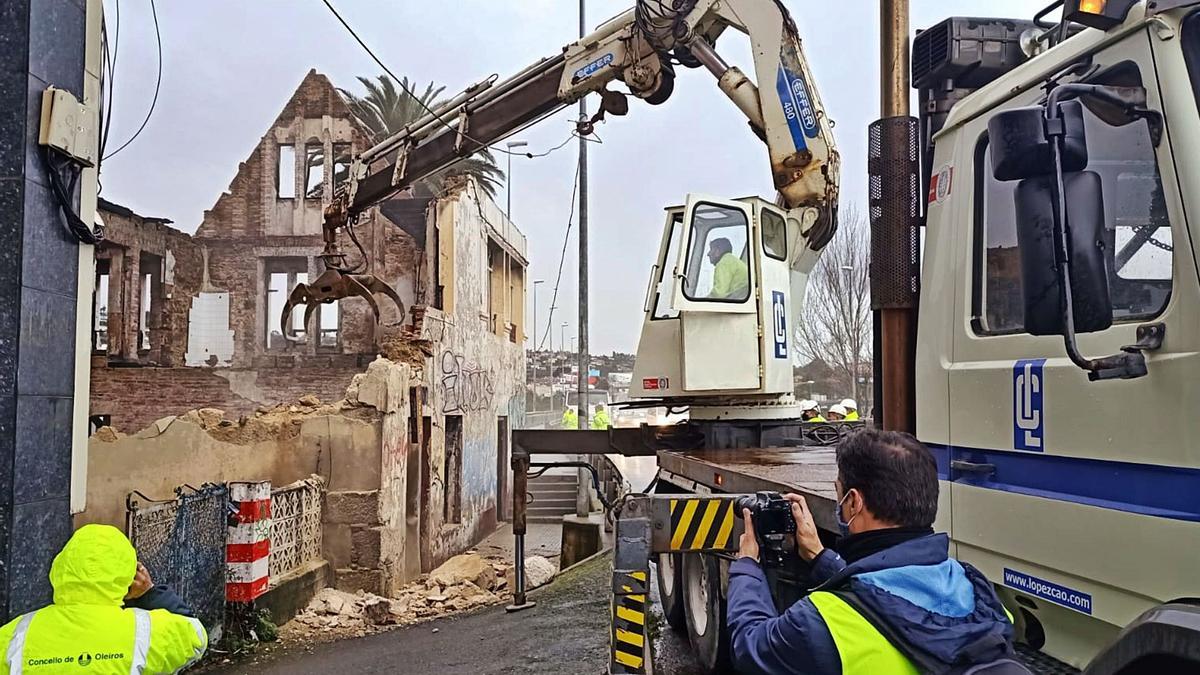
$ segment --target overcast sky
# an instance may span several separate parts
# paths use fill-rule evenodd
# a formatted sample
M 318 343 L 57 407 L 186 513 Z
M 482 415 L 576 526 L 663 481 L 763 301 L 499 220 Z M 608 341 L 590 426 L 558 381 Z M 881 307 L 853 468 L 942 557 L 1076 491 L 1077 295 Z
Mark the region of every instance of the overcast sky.
M 143 214 L 170 218 L 183 231 L 193 232 L 309 69 L 316 68 L 339 86 L 355 90 L 357 75 L 373 76 L 381 72 L 318 0 L 159 0 L 158 7 L 163 49 L 163 79 L 157 107 L 144 132 L 132 145 L 103 165 L 103 197 Z M 591 352 L 634 351 L 638 337 L 646 278 L 657 251 L 664 207 L 681 202 L 688 191 L 721 196 L 774 196 L 764 147 L 749 133 L 744 119 L 718 90 L 708 71 L 682 70 L 672 100 L 656 109 L 633 99 L 630 115 L 598 127 L 603 144 L 590 146 Z M 447 95 L 495 72 L 504 78 L 539 59 L 555 54 L 578 34 L 577 2 L 567 0 L 333 0 L 351 24 L 395 73 L 423 83 L 431 80 L 447 86 Z M 865 201 L 866 126 L 879 116 L 877 0 L 785 0 L 797 21 L 843 155 L 843 200 Z M 577 152 L 573 143 L 547 158 L 513 162 L 513 220 L 530 237 L 531 278 L 547 280 L 538 290 L 538 336 L 543 334 L 568 217 Z M 123 144 L 141 122 L 153 96 L 157 57 L 149 0 L 122 0 L 110 150 Z M 913 29 L 927 27 L 950 15 L 994 16 L 998 8 L 1011 17 L 1029 18 L 1049 0 L 913 0 Z M 552 331 L 556 348 L 564 320 L 568 339 L 576 334 L 577 244 L 572 230 Z M 575 108 L 519 135 L 534 153 L 557 145 L 569 135 Z M 746 40 L 729 32 L 716 47 L 727 59 L 753 74 Z M 588 25 L 593 27 L 630 7 L 633 0 L 588 0 Z M 111 32 L 116 10 L 115 0 L 104 0 Z

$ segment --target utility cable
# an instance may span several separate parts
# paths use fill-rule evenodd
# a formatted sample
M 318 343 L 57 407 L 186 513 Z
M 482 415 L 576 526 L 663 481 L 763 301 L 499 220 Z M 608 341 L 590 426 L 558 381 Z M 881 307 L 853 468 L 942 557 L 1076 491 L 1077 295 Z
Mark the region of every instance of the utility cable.
M 51 188 L 58 201 L 68 230 L 79 242 L 87 244 L 97 244 L 104 240 L 104 228 L 98 224 L 94 229 L 79 216 L 74 209 L 72 196 L 75 192 L 81 168 L 68 158 L 64 163 L 58 152 L 48 147 L 43 147 L 43 156 Z M 63 176 L 63 169 L 75 169 L 69 183 Z
M 573 182 L 573 190 L 567 226 L 564 235 L 564 240 L 559 262 L 557 275 L 552 298 L 547 327 L 538 349 L 540 351 L 552 329 L 553 323 L 553 314 L 557 300 L 570 235 L 576 210 L 575 206 L 579 185 L 579 174 L 581 163 L 577 162 L 575 176 Z
M 334 6 L 330 0 L 322 0 L 324 4 L 334 16 L 378 66 L 382 68 L 402 90 L 438 122 L 449 131 L 456 133 L 460 133 L 459 129 L 448 122 L 436 112 L 411 90 L 405 86 L 401 78 L 396 75 L 375 53 L 349 24 Z M 525 153 L 513 151 L 485 143 L 465 133 L 461 133 L 462 137 L 474 143 L 482 148 L 508 155 L 536 158 L 544 157 L 567 145 L 577 134 L 573 132 L 571 137 L 558 146 L 542 153 Z
M 161 87 L 163 67 L 163 59 L 161 33 L 156 7 L 155 0 L 149 0 L 155 32 L 157 47 L 157 74 L 154 93 L 148 112 L 137 130 L 127 141 L 111 153 L 102 156 L 102 160 L 110 158 L 122 151 L 136 140 L 147 126 L 155 110 Z M 113 60 L 115 68 L 115 48 L 114 50 Z M 117 30 L 119 31 L 119 24 Z

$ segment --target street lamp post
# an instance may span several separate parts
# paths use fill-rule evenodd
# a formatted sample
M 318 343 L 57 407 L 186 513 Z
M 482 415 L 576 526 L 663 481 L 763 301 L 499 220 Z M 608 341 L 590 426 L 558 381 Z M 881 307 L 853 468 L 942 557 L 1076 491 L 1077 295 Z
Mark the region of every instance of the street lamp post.
M 843 292 L 843 301 L 849 303 L 849 308 L 844 319 L 851 324 L 847 328 L 856 328 L 858 310 L 856 290 L 853 286 L 853 277 L 854 267 L 850 265 L 843 265 L 839 268 L 844 273 L 846 283 Z M 859 336 L 853 336 L 851 345 L 855 350 L 851 367 L 850 383 L 851 387 L 851 396 L 857 403 L 858 395 L 858 376 L 860 361 L 860 340 Z
M 538 285 L 544 283 L 544 280 L 535 280 L 532 282 L 533 288 L 533 307 L 532 316 L 533 336 L 532 341 L 534 356 L 534 362 L 533 366 L 534 372 L 534 411 L 537 412 L 538 408 L 537 402 L 539 397 L 537 391 L 537 362 L 536 357 L 539 352 L 539 347 L 537 339 L 537 289 Z
M 508 150 L 507 157 L 508 165 L 506 177 L 506 182 L 507 202 L 505 216 L 511 220 L 512 182 L 512 157 L 516 148 L 528 147 L 528 142 L 519 140 L 506 143 L 506 147 Z

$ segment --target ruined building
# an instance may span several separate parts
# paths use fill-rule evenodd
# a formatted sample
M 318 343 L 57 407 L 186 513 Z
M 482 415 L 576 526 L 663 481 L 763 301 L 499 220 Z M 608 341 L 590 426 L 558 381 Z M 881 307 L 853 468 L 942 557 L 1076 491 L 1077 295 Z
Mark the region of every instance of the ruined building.
M 373 265 L 371 272 L 397 289 L 407 310 L 402 318 L 390 301 L 380 301 L 383 323 L 377 327 L 365 300 L 349 299 L 321 307 L 306 327 L 301 307 L 285 328 L 279 321 L 290 289 L 321 274 L 322 211 L 348 169 L 351 155 L 368 147 L 367 136 L 327 77 L 311 71 L 191 236 L 162 219 L 142 216 L 113 203 L 101 204 L 109 239 L 98 248 L 91 410 L 95 427 L 109 426 L 90 443 L 88 506 L 80 520 L 119 523 L 127 492 L 166 496 L 175 486 L 209 481 L 270 479 L 279 484 L 315 473 L 330 473 L 325 553 L 340 577 L 369 588 L 397 582 L 476 542 L 493 527 L 509 499 L 504 492 L 509 429 L 519 426 L 524 414 L 524 316 L 526 240 L 499 208 L 470 181 L 436 198 L 402 194 L 361 215 L 357 237 Z M 368 366 L 391 394 L 363 404 L 356 395 Z M 310 424 L 315 409 L 326 420 L 321 430 Z M 296 423 L 278 423 L 278 414 L 297 414 Z M 407 495 L 389 493 L 412 479 Z M 421 527 L 406 530 L 416 510 Z M 294 404 L 303 398 L 313 409 L 298 410 Z M 393 361 L 371 365 L 381 352 Z M 342 241 L 352 258 L 358 250 Z M 274 426 L 255 423 L 270 416 Z

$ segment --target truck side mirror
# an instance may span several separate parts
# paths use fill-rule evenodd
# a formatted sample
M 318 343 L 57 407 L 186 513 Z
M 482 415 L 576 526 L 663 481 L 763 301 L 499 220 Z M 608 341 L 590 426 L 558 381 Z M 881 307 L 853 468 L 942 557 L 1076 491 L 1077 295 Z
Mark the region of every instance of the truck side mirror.
M 1000 181 L 1020 180 L 1040 176 L 1052 176 L 1055 172 L 1053 146 L 1046 129 L 1046 110 L 1041 105 L 1007 110 L 996 114 L 989 120 L 988 130 L 993 176 Z M 1065 172 L 1083 171 L 1089 163 L 1083 116 L 1083 106 L 1077 99 L 1060 103 L 1061 119 L 1064 127 L 1062 165 Z
M 1105 222 L 1102 183 L 1098 173 L 1086 171 L 1064 174 L 1064 181 L 1070 260 L 1070 281 L 1075 333 L 1101 332 L 1112 325 L 1112 309 L 1106 261 Z M 1064 335 L 1066 331 L 1053 231 L 1055 203 L 1053 188 L 1056 177 L 1052 175 L 1027 178 L 1019 183 L 1015 192 L 1017 236 L 1020 254 L 1025 323 L 1025 329 L 1032 335 Z

